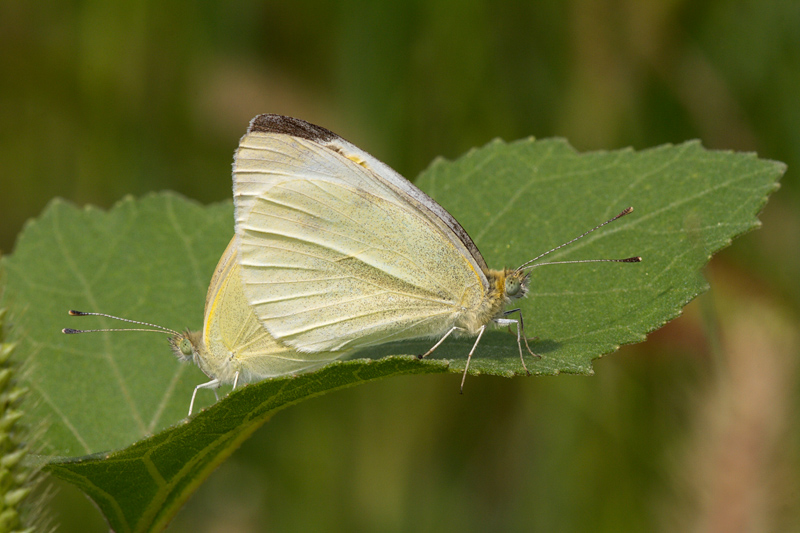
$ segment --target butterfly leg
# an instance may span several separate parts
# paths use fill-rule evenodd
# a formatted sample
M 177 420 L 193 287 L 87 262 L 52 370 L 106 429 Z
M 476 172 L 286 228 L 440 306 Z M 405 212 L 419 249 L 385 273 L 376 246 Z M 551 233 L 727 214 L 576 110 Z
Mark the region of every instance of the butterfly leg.
M 503 316 L 507 316 L 513 313 L 519 313 L 519 320 L 508 319 L 517 324 L 518 334 L 518 343 L 521 338 L 525 343 L 527 349 L 531 355 L 537 358 L 541 356 L 533 352 L 528 345 L 528 341 L 527 336 L 524 335 L 524 325 L 523 316 L 520 308 L 519 308 L 503 312 Z
M 238 383 L 239 375 L 239 371 L 236 371 L 234 378 L 232 390 L 235 390 Z
M 421 359 L 429 355 L 444 342 L 445 339 L 449 336 L 456 330 L 463 330 L 463 328 L 458 327 L 454 326 L 431 348 L 424 354 L 418 356 L 418 359 Z
M 217 389 L 221 383 L 216 378 L 206 383 L 201 384 L 195 387 L 191 400 L 190 405 L 188 416 L 191 416 L 196 395 L 199 389 L 204 388 L 210 388 L 214 390 L 215 396 L 217 396 L 217 401 L 218 399 Z
M 540 355 L 536 354 L 530 349 L 527 338 L 524 334 L 524 324 L 521 309 L 518 308 L 504 312 L 503 317 L 513 313 L 519 313 L 519 320 L 501 318 L 495 319 L 495 322 L 500 325 L 505 325 L 509 326 L 513 323 L 517 328 L 517 339 L 521 362 L 523 367 L 527 375 L 531 375 L 530 371 L 528 370 L 524 360 L 521 344 L 524 339 L 527 351 L 533 356 L 537 358 L 541 357 Z
M 462 377 L 461 385 L 460 389 L 460 393 L 463 394 L 463 389 L 468 369 L 470 364 L 471 358 L 485 330 L 485 325 L 479 329 L 478 335 L 474 344 L 468 355 L 467 361 L 465 367 Z

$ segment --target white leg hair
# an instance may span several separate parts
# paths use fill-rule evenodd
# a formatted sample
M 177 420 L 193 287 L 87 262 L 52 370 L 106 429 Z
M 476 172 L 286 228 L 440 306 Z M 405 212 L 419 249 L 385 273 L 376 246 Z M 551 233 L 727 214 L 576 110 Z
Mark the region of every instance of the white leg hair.
M 215 394 L 216 400 L 219 401 L 218 390 L 221 383 L 217 378 L 206 383 L 201 384 L 195 387 L 190 404 L 189 412 L 188 416 L 191 416 L 196 395 L 199 389 L 206 388 L 212 389 Z M 235 390 L 237 386 L 240 373 L 237 371 L 234 376 L 233 386 L 233 390 Z
M 208 382 L 199 385 L 195 387 L 191 400 L 190 405 L 188 416 L 191 416 L 196 395 L 199 389 L 204 388 L 209 388 L 213 390 L 218 401 L 218 394 L 217 390 L 220 385 L 219 379 L 215 379 Z
M 524 328 L 521 310 L 519 309 L 514 309 L 504 313 L 504 317 L 515 312 L 519 314 L 519 320 L 504 318 L 497 318 L 493 321 L 500 326 L 508 326 L 515 325 L 517 330 L 517 339 L 519 352 L 522 366 L 528 376 L 530 372 L 527 368 L 523 355 L 521 345 L 522 339 L 525 342 L 527 351 L 533 356 L 538 358 L 541 356 L 534 353 L 530 348 L 528 344 L 527 338 L 524 334 Z

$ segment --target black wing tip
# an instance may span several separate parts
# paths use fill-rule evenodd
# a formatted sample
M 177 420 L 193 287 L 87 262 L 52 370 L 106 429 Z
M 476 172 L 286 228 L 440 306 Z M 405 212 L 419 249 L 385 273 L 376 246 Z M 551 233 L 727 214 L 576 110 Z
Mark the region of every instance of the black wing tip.
M 261 114 L 252 119 L 248 129 L 248 133 L 253 133 L 255 132 L 285 134 L 319 142 L 326 142 L 339 137 L 336 134 L 325 128 L 310 123 L 301 119 L 275 114 Z

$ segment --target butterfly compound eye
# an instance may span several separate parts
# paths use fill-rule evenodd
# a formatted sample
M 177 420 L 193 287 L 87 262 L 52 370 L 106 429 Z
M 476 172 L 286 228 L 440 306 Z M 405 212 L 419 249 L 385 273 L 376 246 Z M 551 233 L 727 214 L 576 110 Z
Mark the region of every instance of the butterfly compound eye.
M 517 295 L 520 291 L 521 287 L 521 280 L 515 277 L 514 278 L 508 279 L 506 283 L 505 291 L 507 296 L 513 297 Z
M 180 341 L 179 348 L 182 354 L 188 357 L 192 355 L 193 350 L 191 342 L 188 338 L 184 338 Z

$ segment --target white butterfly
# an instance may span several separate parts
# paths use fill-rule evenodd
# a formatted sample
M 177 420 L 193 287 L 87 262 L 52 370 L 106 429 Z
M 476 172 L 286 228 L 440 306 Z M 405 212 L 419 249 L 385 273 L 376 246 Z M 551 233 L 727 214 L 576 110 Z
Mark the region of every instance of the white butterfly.
M 478 337 L 467 358 L 467 366 L 487 325 L 516 326 L 520 358 L 527 372 L 522 350 L 523 330 L 521 310 L 504 310 L 514 300 L 524 297 L 528 291 L 529 269 L 547 263 L 531 264 L 557 247 L 515 269 L 491 270 L 465 230 L 444 208 L 388 166 L 328 130 L 294 118 L 277 115 L 261 115 L 253 119 L 235 154 L 233 172 L 236 234 L 245 296 L 261 323 L 276 340 L 302 353 L 332 352 L 361 348 L 398 340 L 429 337 L 439 339 L 424 357 L 454 332 Z M 639 262 L 639 257 L 616 260 L 562 261 L 557 263 L 606 261 Z M 613 219 L 632 212 L 630 207 Z M 517 312 L 520 319 L 507 318 Z

